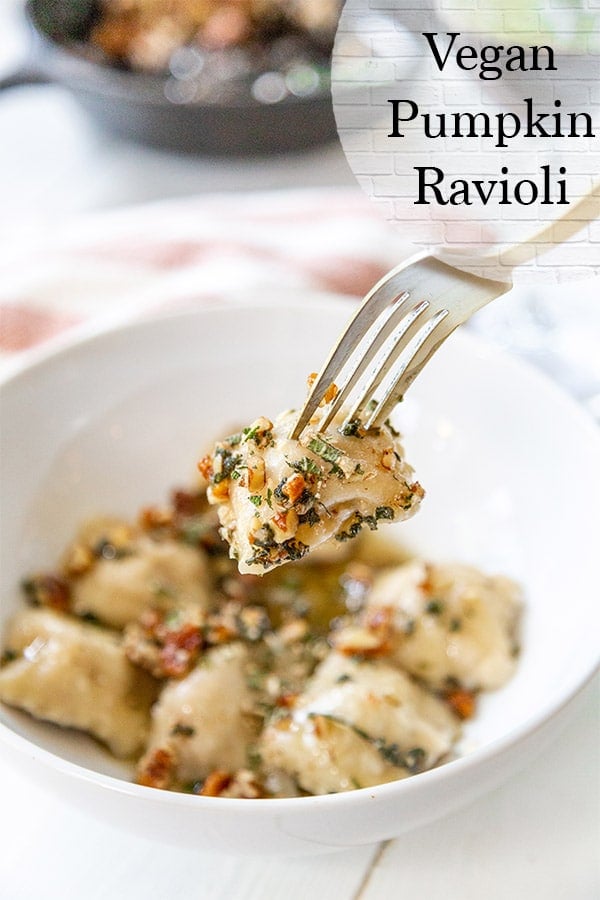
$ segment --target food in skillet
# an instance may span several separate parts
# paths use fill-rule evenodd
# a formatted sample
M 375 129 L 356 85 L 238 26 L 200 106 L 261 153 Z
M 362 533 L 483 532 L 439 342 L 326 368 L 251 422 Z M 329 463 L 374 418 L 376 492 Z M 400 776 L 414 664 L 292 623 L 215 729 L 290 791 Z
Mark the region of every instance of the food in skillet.
M 166 92 L 174 102 L 227 102 L 247 90 L 254 100 L 264 103 L 274 103 L 289 96 L 306 97 L 328 87 L 331 51 L 342 0 L 86 0 L 85 24 L 78 29 L 73 48 L 97 61 L 130 71 L 171 77 Z

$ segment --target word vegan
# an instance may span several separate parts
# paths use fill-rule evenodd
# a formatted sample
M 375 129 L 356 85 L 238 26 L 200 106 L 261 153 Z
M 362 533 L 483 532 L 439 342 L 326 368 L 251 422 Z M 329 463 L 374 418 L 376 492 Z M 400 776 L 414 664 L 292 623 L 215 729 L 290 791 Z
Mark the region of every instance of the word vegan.
M 455 138 L 485 138 L 491 140 L 495 148 L 507 148 L 516 137 L 527 139 L 582 138 L 595 137 L 591 115 L 586 112 L 564 112 L 560 99 L 553 100 L 553 110 L 537 108 L 533 97 L 526 97 L 511 111 L 491 113 L 486 111 L 434 112 L 422 111 L 417 103 L 410 99 L 390 99 L 392 126 L 388 138 L 399 139 L 405 137 L 407 126 L 414 128 L 418 125 L 428 140 Z M 414 166 L 418 179 L 416 205 L 469 205 L 497 201 L 504 205 L 529 205 L 539 200 L 544 204 L 568 205 L 566 182 L 567 169 L 561 166 L 555 174 L 549 165 L 539 166 L 537 177 L 515 181 L 508 178 L 471 179 L 454 179 L 448 183 L 446 173 L 438 166 Z M 480 80 L 497 80 L 506 72 L 557 71 L 553 49 L 548 46 L 483 46 L 480 51 L 469 45 L 455 47 L 459 32 L 446 33 L 448 40 L 443 50 L 438 44 L 438 34 L 424 32 L 423 36 L 427 41 L 437 68 L 443 71 L 453 52 L 455 65 L 464 72 L 477 69 Z M 503 165 L 501 175 L 510 176 L 508 168 Z

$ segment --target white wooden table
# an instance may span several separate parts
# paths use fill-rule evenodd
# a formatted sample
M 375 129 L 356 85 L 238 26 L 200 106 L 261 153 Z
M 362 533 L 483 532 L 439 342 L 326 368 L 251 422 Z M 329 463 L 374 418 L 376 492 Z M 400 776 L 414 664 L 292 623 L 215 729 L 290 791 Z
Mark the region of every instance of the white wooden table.
M 582 698 L 566 731 L 533 764 L 491 794 L 451 816 L 389 843 L 318 858 L 293 859 L 243 859 L 162 846 L 100 823 L 38 789 L 0 762 L 0 899 L 5 900 L 57 900 L 72 896 L 84 900 L 169 900 L 174 897 L 210 900 L 316 900 L 320 898 L 382 900 L 395 897 L 425 900 L 592 900 L 600 896 L 600 874 L 596 851 L 600 835 L 598 727 L 598 684 Z M 334 146 L 302 156 L 243 163 L 215 162 L 167 155 L 122 144 L 96 132 L 70 98 L 54 87 L 19 90 L 0 98 L 0 237 L 19 238 L 43 226 L 54 227 L 77 212 L 202 191 L 351 183 L 352 179 L 339 149 Z M 12 27 L 16 0 L 2 0 L 0 7 L 0 65 L 6 67 L 20 54 L 20 32 Z

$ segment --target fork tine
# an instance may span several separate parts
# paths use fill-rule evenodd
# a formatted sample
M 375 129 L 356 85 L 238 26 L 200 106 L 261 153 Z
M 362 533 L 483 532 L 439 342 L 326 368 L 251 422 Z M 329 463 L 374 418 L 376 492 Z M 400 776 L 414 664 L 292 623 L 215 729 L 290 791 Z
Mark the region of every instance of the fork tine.
M 400 366 L 393 380 L 377 403 L 366 424 L 366 429 L 379 425 L 387 419 L 410 385 L 431 357 L 460 323 L 453 318 L 447 309 L 439 309 L 422 328 L 416 338 L 410 355 L 405 354 L 396 359 L 396 364 L 400 359 Z
M 415 306 L 410 312 L 406 312 L 405 305 L 410 296 L 403 292 L 387 318 L 380 326 L 378 330 L 367 345 L 356 366 L 347 375 L 345 381 L 341 384 L 336 380 L 339 390 L 329 406 L 319 425 L 321 430 L 325 430 L 359 382 L 362 377 L 391 336 L 396 335 L 394 343 L 402 337 L 410 328 L 421 313 L 429 306 L 426 300 Z M 362 348 L 359 342 L 358 349 Z
M 356 408 L 362 412 L 371 399 L 376 399 L 376 405 L 367 422 L 367 428 L 386 419 L 395 404 L 435 351 L 454 329 L 479 309 L 511 288 L 511 283 L 492 281 L 456 268 L 422 251 L 397 266 L 375 285 L 368 294 L 333 350 L 315 382 L 290 436 L 297 439 L 316 411 L 330 385 L 338 379 L 371 328 L 383 312 L 393 303 L 397 305 L 385 322 L 366 342 L 366 360 L 357 361 L 357 372 L 352 373 L 344 380 L 340 393 L 325 412 L 319 427 L 324 428 L 329 424 L 343 402 L 360 383 L 360 378 L 385 344 L 388 323 L 396 322 L 401 311 L 404 318 L 408 296 L 419 297 L 422 304 L 419 314 L 427 307 L 431 315 L 423 327 L 418 315 L 403 324 L 399 321 L 400 333 L 391 346 L 387 357 L 378 367 Z M 373 398 L 373 392 L 383 386 L 383 398 Z M 355 409 L 348 418 L 356 416 Z M 418 303 L 411 312 L 420 308 Z
M 455 329 L 469 318 L 475 311 L 512 288 L 511 282 L 498 282 L 481 278 L 454 268 L 434 258 L 429 258 L 413 267 L 415 277 L 418 282 L 420 269 L 436 299 L 432 303 L 432 311 L 437 310 L 416 338 L 412 346 L 405 346 L 400 366 L 394 380 L 377 403 L 366 424 L 368 428 L 385 421 L 401 398 L 431 357 Z
M 419 253 L 418 255 L 387 273 L 367 294 L 358 310 L 350 321 L 339 341 L 332 351 L 314 384 L 289 439 L 296 440 L 317 409 L 327 390 L 350 355 L 360 342 L 366 332 L 377 319 L 383 310 L 394 300 L 400 301 L 401 296 L 409 293 L 398 288 L 396 276 L 412 259 L 421 259 L 426 253 Z
M 290 439 L 297 439 L 315 412 L 329 387 L 354 349 L 358 346 L 364 335 L 386 307 L 394 300 L 400 301 L 401 295 L 410 293 L 410 289 L 406 290 L 400 285 L 397 276 L 415 263 L 428 258 L 428 252 L 423 249 L 391 270 L 368 292 L 358 310 L 347 326 L 341 338 L 333 349 L 312 388 L 291 434 Z
M 361 396 L 352 410 L 347 416 L 345 420 L 359 419 L 379 386 L 385 381 L 386 377 L 393 369 L 397 362 L 397 355 L 394 351 L 401 340 L 405 344 L 411 340 L 423 327 L 422 316 L 430 307 L 428 300 L 422 300 L 405 316 L 405 320 L 394 336 L 393 343 L 379 366 L 374 372 L 370 381 L 362 391 Z
M 397 290 L 377 292 L 380 287 L 385 288 L 391 279 L 391 274 L 381 282 L 368 294 L 355 315 L 350 321 L 340 340 L 333 349 L 324 366 L 314 383 L 298 419 L 290 436 L 292 440 L 297 439 L 317 409 L 328 389 L 334 380 L 336 375 L 363 338 L 364 334 L 371 326 L 393 298 L 398 294 Z M 400 297 L 404 298 L 408 296 L 407 292 L 402 292 Z

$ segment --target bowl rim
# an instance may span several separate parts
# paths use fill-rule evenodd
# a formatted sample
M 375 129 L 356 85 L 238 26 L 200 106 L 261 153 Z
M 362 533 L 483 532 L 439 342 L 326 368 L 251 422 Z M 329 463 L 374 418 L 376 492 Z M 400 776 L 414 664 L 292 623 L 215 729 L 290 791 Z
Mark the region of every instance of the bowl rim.
M 548 721 L 558 716 L 586 687 L 600 669 L 600 647 L 597 652 L 583 655 L 578 659 L 579 665 L 562 684 L 560 690 L 523 723 L 485 745 L 413 776 L 388 783 L 337 793 L 287 798 L 255 799 L 213 798 L 179 792 L 158 790 L 88 768 L 47 750 L 0 722 L 0 740 L 32 759 L 75 779 L 133 798 L 151 799 L 155 803 L 197 806 L 199 802 L 207 809 L 215 806 L 238 811 L 276 810 L 278 814 L 348 804 L 372 804 L 373 800 L 411 794 L 427 785 L 434 787 L 442 779 L 458 777 L 466 770 L 476 771 L 493 759 L 544 728 Z M 225 304 L 214 301 L 192 309 L 158 311 L 139 319 L 119 314 L 101 323 L 84 323 L 26 352 L 0 376 L 0 393 L 43 366 L 89 345 L 109 341 L 116 336 L 142 330 L 159 328 L 166 322 L 191 320 L 207 315 L 228 316 L 246 309 L 254 314 L 264 312 L 286 315 L 306 309 L 306 302 L 277 303 L 274 296 L 272 301 L 251 304 L 233 300 Z M 600 459 L 600 430 L 590 414 L 559 385 L 531 364 L 506 352 L 463 327 L 453 334 L 452 341 L 463 345 L 466 352 L 482 356 L 510 369 L 519 376 L 527 379 L 565 410 L 587 434 L 589 440 L 597 445 Z M 326 314 L 345 308 L 352 312 L 352 298 L 320 291 L 307 291 L 311 302 Z

